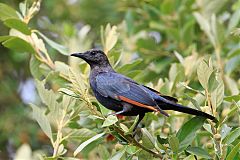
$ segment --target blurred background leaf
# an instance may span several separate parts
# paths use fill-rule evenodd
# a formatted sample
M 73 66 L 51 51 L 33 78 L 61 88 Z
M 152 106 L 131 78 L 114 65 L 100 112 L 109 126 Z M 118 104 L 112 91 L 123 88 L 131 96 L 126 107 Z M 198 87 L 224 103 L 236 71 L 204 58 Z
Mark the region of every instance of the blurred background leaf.
M 171 96 L 178 97 L 179 103 L 197 108 L 214 115 L 218 118 L 219 124 L 215 126 L 207 121 L 202 120 L 197 117 L 192 119 L 188 115 L 170 111 L 170 117 L 166 118 L 151 113 L 146 116 L 142 124 L 143 129 L 136 134 L 136 141 L 142 144 L 155 153 L 163 153 L 164 158 L 169 159 L 178 157 L 191 159 L 195 155 L 200 158 L 239 159 L 239 118 L 240 58 L 239 41 L 240 1 L 214 0 L 166 0 L 162 1 L 132 0 L 128 1 L 102 0 L 55 0 L 39 2 L 31 0 L 20 3 L 16 0 L 2 0 L 0 4 L 0 40 L 1 44 L 0 67 L 0 159 L 11 159 L 15 158 L 36 159 L 44 158 L 74 159 L 73 154 L 77 147 L 93 137 L 106 132 L 106 135 L 84 146 L 75 158 L 94 159 L 154 159 L 153 155 L 135 144 L 130 144 L 127 138 L 128 134 L 122 135 L 111 129 L 116 126 L 122 131 L 128 133 L 135 118 L 129 117 L 111 119 L 103 129 L 104 116 L 110 112 L 102 107 L 94 98 L 88 84 L 89 67 L 82 60 L 66 56 L 74 52 L 82 52 L 92 48 L 100 48 L 106 51 L 111 62 L 115 69 L 141 83 Z M 35 104 L 41 112 L 41 117 L 31 116 L 30 103 Z M 42 131 L 34 119 L 43 119 L 40 124 Z M 38 82 L 44 80 L 40 87 Z M 52 140 L 47 139 L 52 136 Z

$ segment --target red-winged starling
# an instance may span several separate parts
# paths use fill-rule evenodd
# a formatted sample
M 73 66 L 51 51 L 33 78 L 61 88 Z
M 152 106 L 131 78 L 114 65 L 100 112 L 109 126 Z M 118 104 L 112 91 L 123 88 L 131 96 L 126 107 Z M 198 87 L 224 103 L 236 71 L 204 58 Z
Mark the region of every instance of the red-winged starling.
M 169 96 L 163 95 L 157 91 L 153 89 L 143 85 L 139 84 L 133 80 L 125 76 L 114 71 L 114 70 L 110 64 L 107 57 L 103 51 L 94 49 L 81 53 L 75 53 L 70 55 L 73 56 L 78 57 L 84 60 L 89 64 L 91 68 L 90 77 L 90 85 L 96 98 L 101 104 L 107 108 L 116 112 L 115 115 L 120 114 L 126 116 L 135 116 L 139 115 L 139 119 L 134 129 L 135 130 L 137 126 L 147 112 L 159 112 L 168 117 L 168 114 L 163 110 L 172 110 L 199 116 L 205 117 L 214 121 L 217 122 L 216 118 L 208 114 L 201 111 L 177 104 L 177 99 Z

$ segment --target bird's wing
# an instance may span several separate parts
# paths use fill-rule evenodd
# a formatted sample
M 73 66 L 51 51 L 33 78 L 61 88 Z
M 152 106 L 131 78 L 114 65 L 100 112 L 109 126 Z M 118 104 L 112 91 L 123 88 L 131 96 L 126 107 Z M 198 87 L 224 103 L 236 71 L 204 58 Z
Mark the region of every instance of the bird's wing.
M 148 92 L 152 92 L 166 99 L 175 103 L 179 102 L 178 101 L 176 98 L 162 94 L 159 92 L 147 86 L 143 86 L 145 85 L 142 86 L 146 88 L 150 91 Z
M 140 107 L 146 108 L 154 111 L 158 111 L 158 108 L 156 103 L 149 93 L 148 93 L 142 88 L 143 87 L 132 80 L 124 76 L 117 73 L 111 72 L 103 72 L 96 76 L 96 82 L 97 86 L 96 90 L 103 96 L 112 98 L 116 100 L 123 101 L 134 105 Z

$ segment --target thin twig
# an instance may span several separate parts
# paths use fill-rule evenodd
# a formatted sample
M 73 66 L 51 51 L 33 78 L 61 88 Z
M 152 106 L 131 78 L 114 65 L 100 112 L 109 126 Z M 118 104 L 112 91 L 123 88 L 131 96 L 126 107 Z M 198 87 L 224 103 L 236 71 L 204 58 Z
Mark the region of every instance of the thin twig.
M 113 127 L 116 132 L 117 132 L 124 138 L 129 142 L 127 143 L 133 144 L 133 145 L 138 147 L 153 155 L 155 157 L 162 158 L 162 154 L 161 153 L 157 153 L 147 148 L 138 142 L 132 137 L 124 134 L 124 132 L 117 127 L 115 126 Z

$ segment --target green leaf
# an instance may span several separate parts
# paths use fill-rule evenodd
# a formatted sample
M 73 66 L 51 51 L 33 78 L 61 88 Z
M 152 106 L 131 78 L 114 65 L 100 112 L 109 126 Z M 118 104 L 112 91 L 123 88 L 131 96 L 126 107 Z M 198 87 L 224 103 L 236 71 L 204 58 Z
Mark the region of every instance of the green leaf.
M 179 145 L 179 141 L 177 137 L 173 135 L 170 137 L 169 137 L 168 141 L 171 148 L 174 153 L 177 153 L 178 151 Z
M 69 68 L 69 66 L 63 62 L 57 61 L 55 61 L 55 70 L 66 76 L 68 76 Z
M 62 88 L 58 89 L 58 91 L 66 95 L 77 98 L 80 98 L 76 93 L 66 88 Z
M 182 160 L 195 160 L 197 159 L 193 156 L 195 155 L 190 155 L 186 157 Z
M 210 41 L 214 47 L 216 44 L 215 40 L 211 32 L 211 27 L 209 22 L 207 18 L 206 18 L 198 12 L 194 12 L 193 14 L 197 21 L 200 26 L 201 29 L 203 30 L 210 40 Z
M 7 27 L 13 28 L 27 35 L 30 35 L 31 34 L 31 30 L 29 29 L 27 24 L 19 19 L 13 18 L 9 18 L 11 19 L 8 19 L 4 21 L 4 25 L 9 26 Z
M 103 123 L 102 127 L 105 127 L 110 126 L 114 124 L 118 121 L 117 117 L 114 115 L 109 115 Z
M 38 31 L 35 32 L 38 33 L 50 46 L 58 51 L 64 55 L 65 55 L 69 56 L 69 52 L 68 52 L 67 48 L 53 41 L 40 32 Z
M 44 111 L 35 105 L 34 104 L 30 104 L 31 108 L 32 106 L 33 112 L 33 118 L 36 119 L 36 120 L 45 134 L 51 139 L 52 139 L 52 132 L 50 124 L 50 122 L 49 122 L 47 117 L 44 113 Z
M 149 132 L 146 128 L 142 128 L 143 137 L 142 135 L 142 137 L 143 145 L 150 149 L 153 149 L 155 146 L 155 142 L 154 138 Z
M 186 148 L 191 144 L 194 139 L 196 135 L 196 132 L 203 126 L 204 122 L 207 119 L 204 117 L 194 117 L 184 124 L 181 128 L 177 133 L 177 137 L 179 141 L 179 152 L 180 152 Z
M 117 42 L 119 34 L 117 32 L 117 28 L 118 27 L 114 26 L 111 27 L 109 23 L 106 27 L 105 32 L 105 36 L 104 47 L 104 51 L 106 54 L 114 47 Z
M 136 67 L 139 66 L 139 65 L 142 61 L 142 59 L 139 59 L 129 64 L 126 64 L 116 70 L 121 73 L 125 73 L 131 71 Z
M 77 130 L 72 136 L 78 140 L 85 141 L 96 135 L 96 134 L 97 133 L 92 130 L 85 128 L 81 128 Z
M 133 130 L 137 123 L 139 119 L 139 114 L 135 119 L 133 124 L 132 125 L 129 129 L 129 131 L 130 133 L 134 131 Z
M 27 1 L 25 1 L 20 3 L 19 4 L 19 8 L 23 16 L 24 17 L 25 17 L 28 9 L 27 6 Z
M 223 81 L 219 81 L 219 83 L 217 87 L 212 93 L 211 98 L 213 107 L 215 108 L 219 107 L 223 100 L 224 94 L 224 85 Z
M 42 81 L 36 80 L 36 86 L 40 97 L 42 101 L 45 105 L 47 105 L 50 110 L 50 111 L 54 111 L 56 106 L 57 106 L 57 101 L 56 103 L 57 97 L 57 95 L 51 90 L 46 89 L 45 86 L 45 81 Z
M 101 133 L 96 135 L 84 142 L 78 147 L 77 148 L 74 152 L 75 153 L 73 153 L 75 157 L 79 152 L 80 152 L 87 146 L 91 143 L 102 137 L 104 137 L 102 136 L 106 133 Z
M 237 102 L 240 101 L 240 95 L 231 95 L 233 96 L 228 96 L 224 97 L 224 101 L 225 100 L 229 102 L 233 102 L 233 101 Z
M 233 160 L 235 156 L 239 151 L 240 145 L 240 141 L 231 151 L 228 155 L 226 159 L 227 160 Z
M 87 90 L 87 87 L 85 81 L 84 83 L 84 79 L 81 74 L 77 73 L 71 68 L 69 68 L 69 73 L 68 71 L 69 75 L 69 78 L 73 85 L 73 87 L 76 91 L 82 95 L 84 95 L 86 90 Z
M 71 103 L 75 103 L 72 101 L 74 101 L 72 97 L 67 95 L 63 95 L 62 98 L 62 103 L 61 101 L 62 108 L 63 108 L 67 111 L 66 109 L 70 106 L 73 104 Z
M 26 41 L 20 38 L 16 37 L 12 37 L 10 38 L 1 44 L 4 44 L 2 45 L 17 52 L 24 52 L 35 53 L 35 51 L 31 45 Z
M 0 42 L 6 41 L 7 40 L 13 37 L 11 36 L 0 36 Z
M 206 124 L 206 122 L 203 126 L 204 129 L 208 132 L 212 134 L 213 134 L 211 129 L 211 125 L 210 124 Z
M 114 130 L 110 132 L 112 133 L 111 134 L 117 139 L 120 144 L 125 145 L 129 144 L 127 140 L 123 137 L 121 137 L 123 136 L 119 134 L 119 133 Z
M 41 70 L 39 66 L 40 66 L 41 62 L 37 59 L 36 60 L 35 55 L 31 55 L 30 64 L 29 69 L 30 67 L 30 71 L 33 77 L 39 80 L 41 77 L 42 79 L 42 75 L 43 75 L 40 70 Z
M 208 88 L 209 92 L 213 92 L 218 86 L 219 83 L 218 82 L 216 78 L 216 73 L 217 72 L 213 71 L 210 76 L 208 82 Z
M 240 138 L 240 127 L 237 128 L 233 130 L 223 139 L 223 143 L 228 145 L 235 141 L 239 136 Z
M 129 131 L 129 130 L 127 126 L 121 123 L 120 122 L 120 126 L 122 130 L 126 133 L 130 132 Z
M 167 144 L 168 142 L 167 138 L 163 138 L 159 136 L 161 135 L 157 135 L 157 139 L 160 144 Z
M 233 129 L 226 124 L 223 124 L 221 128 L 220 135 L 221 133 L 221 139 L 224 139 L 228 134 L 229 136 L 229 132 Z
M 226 3 L 227 2 L 229 1 L 227 0 L 213 0 L 209 1 L 205 1 L 208 3 L 205 3 L 203 7 L 204 7 L 204 12 L 205 10 L 206 17 L 211 16 L 213 14 L 219 13 L 218 12 L 221 8 L 222 10 L 222 8 Z
M 227 58 L 230 59 L 234 57 L 239 55 L 240 53 L 240 46 L 236 46 L 232 48 L 227 54 Z
M 183 57 L 179 52 L 175 51 L 174 50 L 174 54 L 180 63 L 183 64 L 184 62 L 184 58 Z
M 204 89 L 207 89 L 208 85 L 209 78 L 212 73 L 212 70 L 205 61 L 201 61 L 199 64 L 199 65 L 197 69 L 197 73 L 199 81 Z
M 231 95 L 239 95 L 239 91 L 240 91 L 238 88 L 238 86 L 237 82 L 230 77 L 231 76 L 225 75 L 224 77 L 226 82 L 226 86 L 227 85 L 229 90 L 231 91 Z
M 64 160 L 79 160 L 79 158 L 67 157 L 64 156 Z
M 110 154 L 108 149 L 108 145 L 107 147 L 103 142 L 103 144 L 99 144 L 98 146 L 98 150 L 99 152 L 98 153 L 100 154 L 99 158 L 100 156 L 102 160 L 108 160 L 110 158 Z
M 126 151 L 126 147 L 124 147 L 124 148 L 117 152 L 114 156 L 109 159 L 111 160 L 120 160 Z
M 185 150 L 188 152 L 194 155 L 196 155 L 206 159 L 212 159 L 212 158 L 209 154 L 208 152 L 203 149 L 199 147 L 189 147 Z
M 199 105 L 197 100 L 194 99 L 186 94 L 183 94 L 186 96 L 187 100 L 191 101 L 191 102 L 194 106 L 195 107 L 199 110 L 201 110 L 200 105 Z
M 239 54 L 240 52 L 238 52 L 238 55 L 236 55 L 228 60 L 225 65 L 225 73 L 229 75 L 234 71 L 240 66 L 240 62 L 239 64 L 240 60 L 240 55 Z
M 15 10 L 9 6 L 5 4 L 1 3 L 0 4 L 0 20 L 4 21 L 5 20 L 9 18 L 18 18 L 18 16 L 16 10 Z
M 228 34 L 231 33 L 231 32 L 238 24 L 240 20 L 240 11 L 238 8 L 233 14 L 230 19 L 229 21 L 227 30 Z

